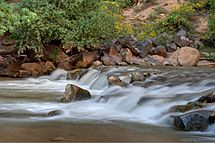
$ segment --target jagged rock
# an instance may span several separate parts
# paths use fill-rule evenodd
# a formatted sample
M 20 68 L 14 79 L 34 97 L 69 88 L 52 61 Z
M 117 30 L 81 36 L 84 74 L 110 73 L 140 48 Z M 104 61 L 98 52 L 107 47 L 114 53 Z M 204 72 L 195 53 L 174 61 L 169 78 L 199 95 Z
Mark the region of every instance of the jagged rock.
M 187 36 L 187 32 L 185 30 L 181 30 L 176 34 L 175 35 L 175 39 L 174 40 L 177 46 L 178 45 L 180 47 L 182 47 L 189 46 L 190 42 L 188 37 Z
M 169 43 L 171 44 L 167 44 L 166 47 L 167 52 L 173 52 L 177 50 L 177 47 L 175 43 Z
M 54 64 L 52 62 L 48 61 L 47 61 L 43 67 L 43 74 L 49 74 L 53 71 L 57 69 L 56 68 Z
M 114 76 L 110 76 L 109 78 L 108 76 L 108 81 L 109 85 L 113 85 L 122 86 L 123 87 L 129 85 L 127 83 L 123 81 L 118 77 Z
M 137 47 L 140 53 L 140 55 L 139 53 L 140 57 L 145 58 L 148 54 L 149 56 L 149 54 L 151 51 L 153 47 L 153 46 L 150 41 L 146 40 L 144 41 Z
M 198 98 L 198 102 L 207 103 L 214 103 L 215 101 L 215 92 L 213 92 L 205 96 L 202 96 L 199 100 Z
M 94 52 L 83 52 L 78 59 L 78 61 L 76 65 L 76 68 L 86 68 L 93 64 L 94 61 L 97 60 L 97 54 Z
M 78 78 L 83 76 L 88 70 L 86 69 L 74 69 L 76 70 L 68 71 L 67 76 L 67 80 L 74 80 L 78 79 Z
M 161 56 L 165 58 L 167 57 L 167 54 L 166 47 L 162 45 L 160 45 L 158 46 L 151 51 L 152 56 L 153 55 L 157 55 Z
M 176 65 L 187 66 L 196 66 L 199 61 L 200 57 L 200 52 L 198 50 L 191 47 L 184 47 L 180 49 L 173 53 L 165 62 L 166 65 L 171 65 L 178 66 Z
M 104 53 L 104 57 L 103 55 L 101 59 L 103 61 L 104 65 L 110 66 L 111 65 L 116 65 L 115 61 L 111 58 L 108 54 Z
M 60 102 L 65 103 L 67 103 L 73 101 L 79 101 L 91 99 L 91 95 L 90 92 L 77 86 L 72 84 L 68 84 L 67 86 L 66 84 L 64 95 L 61 99 Z
M 213 114 L 214 116 L 214 111 L 206 111 L 202 110 L 204 111 L 196 111 L 189 113 L 188 113 L 181 115 L 172 117 L 174 118 L 174 124 L 176 128 L 187 131 L 203 131 L 207 129 L 209 122 L 209 117 L 210 119 Z
M 128 63 L 129 64 L 133 64 L 134 63 L 133 60 L 133 55 L 131 51 L 127 48 L 128 49 L 121 49 L 121 52 L 120 52 L 122 56 L 123 60 L 124 61 Z

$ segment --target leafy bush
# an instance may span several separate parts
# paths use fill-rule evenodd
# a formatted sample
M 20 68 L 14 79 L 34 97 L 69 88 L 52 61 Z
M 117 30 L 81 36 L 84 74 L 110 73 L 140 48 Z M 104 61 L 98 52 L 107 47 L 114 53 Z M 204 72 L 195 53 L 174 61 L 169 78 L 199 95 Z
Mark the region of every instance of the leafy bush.
M 122 23 L 123 17 L 120 16 L 120 7 L 116 3 L 107 1 L 99 0 L 91 0 L 87 1 L 83 0 L 73 0 L 73 2 L 70 0 L 24 0 L 16 6 L 19 8 L 20 20 L 21 24 L 17 25 L 16 29 L 13 33 L 13 38 L 15 39 L 20 53 L 24 52 L 27 49 L 32 49 L 37 53 L 36 57 L 41 57 L 43 53 L 44 45 L 50 44 L 54 41 L 58 41 L 63 44 L 71 42 L 75 43 L 76 47 L 82 48 L 87 45 L 99 43 L 104 40 L 108 40 L 120 35 L 126 33 L 126 28 L 127 27 L 123 28 L 123 24 L 117 24 Z M 120 30 L 116 29 L 120 27 Z
M 118 4 L 120 7 L 125 8 L 132 5 L 132 0 L 106 0 L 109 1 L 114 2 Z

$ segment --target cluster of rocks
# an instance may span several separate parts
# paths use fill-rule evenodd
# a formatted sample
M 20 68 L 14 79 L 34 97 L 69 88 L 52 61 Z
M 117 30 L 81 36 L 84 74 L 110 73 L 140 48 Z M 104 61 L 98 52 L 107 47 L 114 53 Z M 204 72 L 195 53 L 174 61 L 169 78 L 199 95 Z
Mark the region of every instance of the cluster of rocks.
M 174 118 L 174 124 L 176 128 L 187 131 L 202 131 L 206 130 L 209 125 L 210 124 L 214 124 L 215 122 L 215 111 L 213 110 L 204 110 L 201 108 L 206 107 L 211 105 L 209 104 L 214 104 L 215 102 L 215 92 L 213 92 L 205 96 L 203 96 L 196 101 L 188 103 L 187 105 L 182 105 L 176 106 L 171 109 L 171 111 L 178 112 L 186 112 L 181 115 L 172 117 Z M 194 110 L 196 111 L 191 111 Z
M 181 30 L 172 37 L 165 33 L 161 34 L 158 36 L 149 40 L 141 41 L 136 40 L 134 37 L 123 37 L 115 40 L 107 44 L 104 44 L 97 47 L 85 47 L 84 50 L 80 51 L 71 43 L 63 46 L 49 45 L 44 48 L 44 57 L 40 60 L 44 62 L 31 63 L 36 61 L 35 57 L 35 53 L 32 51 L 27 51 L 22 55 L 17 56 L 17 52 L 14 47 L 14 43 L 6 38 L 0 38 L 0 76 L 20 77 L 37 76 L 48 73 L 52 70 L 56 68 L 61 68 L 69 71 L 74 69 L 85 68 L 92 67 L 90 66 L 96 67 L 104 65 L 108 66 L 119 65 L 161 65 L 184 66 L 188 66 L 205 65 L 205 63 L 198 64 L 200 59 L 200 52 L 196 49 L 200 46 L 200 42 L 191 36 L 184 30 Z M 51 68 L 46 71 L 42 71 L 41 68 L 45 65 L 48 60 L 48 67 L 52 61 Z M 28 65 L 21 65 L 26 63 Z

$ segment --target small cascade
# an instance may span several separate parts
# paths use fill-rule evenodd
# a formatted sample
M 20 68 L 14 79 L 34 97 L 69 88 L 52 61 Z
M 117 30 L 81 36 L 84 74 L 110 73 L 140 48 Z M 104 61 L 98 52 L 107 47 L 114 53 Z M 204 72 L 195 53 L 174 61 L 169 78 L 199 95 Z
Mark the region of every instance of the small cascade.
M 185 70 L 169 68 L 164 69 L 154 68 L 156 69 L 136 67 L 124 67 L 120 68 L 108 68 L 104 70 L 89 69 L 86 73 L 74 81 L 67 80 L 67 72 L 63 70 L 57 70 L 49 76 L 44 76 L 37 78 L 30 78 L 23 80 L 5 80 L 0 82 L 0 110 L 6 113 L 11 111 L 15 112 L 15 110 L 21 112 L 42 114 L 45 112 L 47 113 L 54 110 L 60 110 L 64 113 L 55 117 L 45 118 L 34 117 L 29 119 L 38 120 L 86 120 L 90 119 L 95 120 L 120 120 L 153 124 L 161 126 L 169 126 L 172 120 L 171 116 L 181 114 L 169 112 L 171 108 L 177 105 L 185 105 L 188 103 L 196 100 L 202 96 L 207 94 L 215 90 L 215 73 L 213 69 L 199 70 L 187 69 Z M 66 84 L 74 84 L 82 87 L 88 90 L 94 97 L 92 100 L 68 103 L 69 104 L 61 104 L 57 102 L 63 94 Z M 150 73 L 150 76 L 146 77 L 144 81 L 138 81 L 142 83 L 137 85 L 131 83 L 131 72 L 146 72 Z M 108 85 L 108 77 L 112 75 L 117 76 L 129 85 L 124 87 Z M 6 96 L 5 90 L 13 90 L 13 94 Z M 206 109 L 215 110 L 215 104 L 204 108 Z M 214 126 L 212 126 L 207 130 L 214 133 Z

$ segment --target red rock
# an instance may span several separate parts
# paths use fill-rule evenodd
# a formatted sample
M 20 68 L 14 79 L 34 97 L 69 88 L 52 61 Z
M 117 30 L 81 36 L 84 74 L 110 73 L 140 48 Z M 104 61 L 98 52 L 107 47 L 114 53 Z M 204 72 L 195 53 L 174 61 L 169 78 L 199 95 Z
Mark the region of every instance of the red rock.
M 134 63 L 133 60 L 133 55 L 131 51 L 127 48 L 128 49 L 121 49 L 121 52 L 120 52 L 122 56 L 123 60 L 124 61 L 128 63 L 129 64 L 133 64 Z
M 116 65 L 115 61 L 111 58 L 108 54 L 104 53 L 104 57 L 103 55 L 101 59 L 103 61 L 104 65 L 110 66 L 111 65 Z
M 118 64 L 122 62 L 122 58 L 120 54 L 119 54 L 115 48 L 110 48 L 109 51 L 109 53 L 108 53 L 111 58 L 113 58 L 114 61 Z
M 49 74 L 53 71 L 57 69 L 56 68 L 54 64 L 52 62 L 48 61 L 47 61 L 44 66 L 43 70 L 43 74 Z
M 33 74 L 31 75 L 34 76 L 34 77 L 43 75 L 43 67 L 45 66 L 42 66 L 46 63 L 39 63 L 41 64 L 35 63 L 25 63 L 21 65 L 21 69 L 24 70 L 29 71 Z
M 77 68 L 86 68 L 93 64 L 93 63 L 97 58 L 97 54 L 94 52 L 83 52 L 78 60 L 77 64 L 76 65 Z

